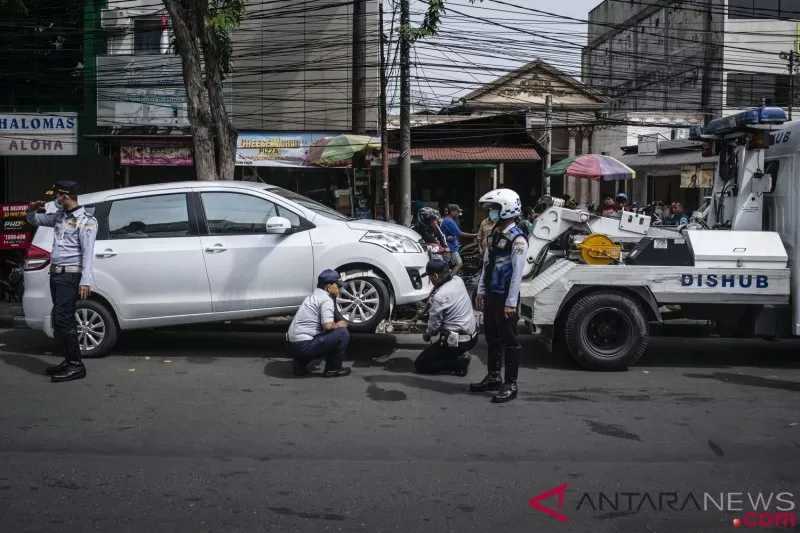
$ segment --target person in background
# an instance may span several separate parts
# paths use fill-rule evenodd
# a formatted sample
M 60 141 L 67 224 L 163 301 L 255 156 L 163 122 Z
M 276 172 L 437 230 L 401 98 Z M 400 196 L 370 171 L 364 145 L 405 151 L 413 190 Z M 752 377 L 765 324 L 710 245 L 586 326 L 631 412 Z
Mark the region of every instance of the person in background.
M 319 273 L 317 287 L 312 294 L 305 298 L 292 321 L 287 334 L 290 355 L 292 355 L 294 376 L 304 376 L 311 373 L 309 366 L 316 359 L 325 358 L 324 377 L 338 377 L 350 375 L 351 370 L 341 365 L 346 354 L 350 339 L 346 321 L 335 321 L 335 298 L 338 297 L 341 283 L 339 273 L 331 269 L 326 269 Z
M 86 369 L 82 362 L 76 318 L 76 306 L 78 298 L 85 300 L 90 296 L 94 282 L 93 259 L 98 225 L 97 220 L 78 204 L 78 183 L 73 181 L 57 181 L 47 194 L 55 198 L 56 213 L 44 213 L 44 201 L 34 202 L 29 206 L 26 219 L 31 225 L 53 227 L 54 231 L 50 276 L 50 288 L 53 305 L 52 320 L 55 337 L 61 344 L 65 360 L 58 365 L 49 367 L 45 370 L 53 382 L 65 382 L 86 377 Z
M 423 374 L 435 374 L 441 372 L 450 372 L 462 376 L 467 375 L 470 359 L 465 353 L 474 347 L 478 338 L 478 330 L 470 296 L 461 278 L 452 276 L 448 263 L 437 259 L 433 259 L 426 265 L 426 271 L 434 288 L 429 298 L 429 315 L 427 328 L 422 337 L 427 343 L 434 339 L 433 343 L 423 350 L 414 363 L 416 371 Z
M 516 337 L 517 311 L 522 277 L 525 269 L 529 241 L 515 222 L 521 214 L 521 203 L 517 193 L 509 189 L 496 189 L 481 197 L 479 201 L 480 205 L 489 210 L 490 218 L 497 222 L 491 236 L 490 246 L 486 253 L 485 264 L 479 283 L 475 307 L 484 311 L 485 333 L 488 346 L 488 373 L 482 381 L 470 385 L 470 392 L 496 391 L 492 403 L 505 403 L 517 397 L 517 381 L 520 356 L 522 349 Z M 505 362 L 505 381 L 500 380 L 500 372 Z
M 526 233 L 529 238 L 533 233 L 535 221 L 538 215 L 532 207 L 529 206 L 525 208 L 525 216 L 520 219 L 519 224 L 523 229 Z
M 446 249 L 448 248 L 446 239 L 439 225 L 439 214 L 436 209 L 429 207 L 421 207 L 417 214 L 417 222 L 413 228 L 422 238 L 427 245 L 437 245 Z
M 489 243 L 489 238 L 496 223 L 487 216 L 481 222 L 477 236 L 477 242 L 481 258 L 483 258 L 488 247 Z
M 688 224 L 689 218 L 685 212 L 680 202 L 673 201 L 670 207 L 669 216 L 666 217 L 663 223 L 666 225 L 677 226 Z
M 565 194 L 564 197 L 564 207 L 568 209 L 577 209 L 577 203 L 573 200 L 569 194 Z
M 610 197 L 606 197 L 603 202 L 601 212 L 601 216 L 608 217 L 614 217 L 617 213 L 617 206 L 614 200 Z
M 441 228 L 446 238 L 449 249 L 451 253 L 451 261 L 453 265 L 452 275 L 456 275 L 463 268 L 463 261 L 460 255 L 461 244 L 459 239 L 466 238 L 476 238 L 478 235 L 463 232 L 460 227 L 459 222 L 459 218 L 463 212 L 458 204 L 448 204 L 446 211 L 446 215 L 441 225 Z
M 623 192 L 619 192 L 616 196 L 616 210 L 620 213 L 628 208 L 628 199 L 627 194 Z

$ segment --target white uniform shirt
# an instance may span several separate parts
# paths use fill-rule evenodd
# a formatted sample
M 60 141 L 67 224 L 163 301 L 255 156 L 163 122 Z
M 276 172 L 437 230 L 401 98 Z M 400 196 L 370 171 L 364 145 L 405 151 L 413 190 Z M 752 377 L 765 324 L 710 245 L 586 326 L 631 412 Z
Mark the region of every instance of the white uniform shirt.
M 471 301 L 463 280 L 459 276 L 455 276 L 439 287 L 431 298 L 427 333 L 432 336 L 443 330 L 453 331 L 462 334 L 473 335 L 477 328 Z
M 288 331 L 288 338 L 289 342 L 299 342 L 312 340 L 314 337 L 323 332 L 322 323 L 334 322 L 334 303 L 333 299 L 327 291 L 317 288 L 310 296 L 306 297 L 294 317 Z

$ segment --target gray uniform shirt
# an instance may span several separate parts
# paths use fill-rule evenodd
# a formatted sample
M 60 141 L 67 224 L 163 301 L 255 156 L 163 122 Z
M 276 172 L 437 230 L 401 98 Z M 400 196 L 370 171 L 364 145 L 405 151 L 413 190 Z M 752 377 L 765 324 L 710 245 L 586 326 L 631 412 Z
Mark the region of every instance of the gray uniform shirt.
M 29 212 L 26 217 L 29 223 L 36 226 L 54 227 L 54 241 L 51 256 L 52 264 L 58 266 L 82 266 L 82 274 L 80 284 L 92 287 L 95 285 L 93 266 L 94 250 L 98 224 L 96 219 L 87 213 L 83 207 L 80 206 L 70 212 L 60 209 L 54 213 L 43 213 Z
M 334 301 L 327 291 L 317 288 L 310 296 L 306 297 L 294 317 L 288 331 L 288 338 L 289 342 L 299 342 L 312 340 L 317 335 L 323 332 L 322 323 L 334 322 Z
M 473 336 L 477 327 L 471 301 L 463 280 L 459 276 L 455 276 L 440 286 L 431 299 L 427 332 L 431 337 L 443 329 Z

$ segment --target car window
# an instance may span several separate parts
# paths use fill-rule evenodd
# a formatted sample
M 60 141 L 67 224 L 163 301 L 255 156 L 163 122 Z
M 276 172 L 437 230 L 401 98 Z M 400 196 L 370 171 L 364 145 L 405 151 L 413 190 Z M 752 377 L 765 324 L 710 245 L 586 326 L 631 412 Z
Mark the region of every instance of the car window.
M 282 216 L 290 220 L 293 226 L 298 226 L 301 222 L 297 215 L 265 199 L 245 194 L 215 192 L 211 193 L 200 193 L 205 211 L 209 234 L 265 234 L 267 219 L 276 216 Z
M 168 194 L 162 195 L 116 200 L 111 203 L 108 218 L 109 231 L 111 239 L 165 238 L 170 237 L 185 237 L 191 234 L 189 221 L 186 194 Z
M 294 202 L 316 213 L 338 220 L 351 220 L 351 218 L 346 216 L 331 208 L 302 195 L 280 187 L 271 186 L 267 190 L 271 193 L 275 194 L 283 198 Z

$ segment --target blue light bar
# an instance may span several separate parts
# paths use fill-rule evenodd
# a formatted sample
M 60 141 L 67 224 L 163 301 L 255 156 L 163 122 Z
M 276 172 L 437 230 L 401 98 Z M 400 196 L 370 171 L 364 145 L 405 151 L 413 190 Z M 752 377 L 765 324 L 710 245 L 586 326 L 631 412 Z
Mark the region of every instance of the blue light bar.
M 704 135 L 723 135 L 749 126 L 777 124 L 784 124 L 787 120 L 786 112 L 781 108 L 777 107 L 760 107 L 711 121 L 704 129 Z

